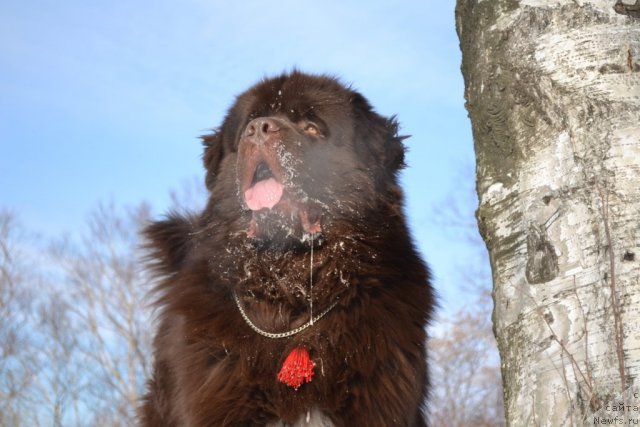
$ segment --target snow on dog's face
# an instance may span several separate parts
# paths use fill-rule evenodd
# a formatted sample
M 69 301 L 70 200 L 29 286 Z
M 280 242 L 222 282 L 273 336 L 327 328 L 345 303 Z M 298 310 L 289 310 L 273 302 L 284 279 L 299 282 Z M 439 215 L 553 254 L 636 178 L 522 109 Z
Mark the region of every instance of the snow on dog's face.
M 374 112 L 368 102 L 358 93 L 345 87 L 333 78 L 307 75 L 295 71 L 290 74 L 263 81 L 239 96 L 222 125 L 215 134 L 204 137 L 208 187 L 211 192 L 210 209 L 232 222 L 239 232 L 244 232 L 247 239 L 264 245 L 281 247 L 299 244 L 312 235 L 320 240 L 327 239 L 333 227 L 342 221 L 352 222 L 374 208 L 375 204 L 385 199 L 386 193 L 396 191 L 396 172 L 402 166 L 404 151 L 395 120 L 383 118 Z

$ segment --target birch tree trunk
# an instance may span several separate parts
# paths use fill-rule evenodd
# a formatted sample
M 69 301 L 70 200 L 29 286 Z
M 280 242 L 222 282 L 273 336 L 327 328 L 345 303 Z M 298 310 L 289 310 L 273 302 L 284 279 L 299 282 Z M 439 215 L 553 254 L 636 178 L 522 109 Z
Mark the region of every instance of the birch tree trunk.
M 465 96 L 472 125 L 477 158 L 478 224 L 490 253 L 494 285 L 494 329 L 501 356 L 507 423 L 513 426 L 536 425 L 582 425 L 591 413 L 621 394 L 623 390 L 640 384 L 640 281 L 640 1 L 570 0 L 457 0 L 456 19 L 463 57 L 462 70 L 465 81 Z

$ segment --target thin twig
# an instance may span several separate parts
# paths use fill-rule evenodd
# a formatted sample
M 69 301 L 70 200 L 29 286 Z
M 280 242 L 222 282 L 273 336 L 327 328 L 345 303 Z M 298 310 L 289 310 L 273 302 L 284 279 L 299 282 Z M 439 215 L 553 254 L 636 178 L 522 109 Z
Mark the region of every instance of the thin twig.
M 584 347 L 585 351 L 585 365 L 588 381 L 592 389 L 594 389 L 594 378 L 589 359 L 589 334 L 588 319 L 583 307 L 582 302 L 577 291 L 576 281 L 575 274 L 573 277 L 573 292 L 575 296 L 580 310 L 582 315 L 583 323 L 583 330 L 585 338 L 585 343 Z M 593 411 L 600 407 L 600 399 L 595 393 L 590 400 L 590 406 Z
M 592 385 L 581 369 L 573 354 L 569 351 L 561 340 L 559 340 L 555 332 L 552 327 L 542 313 L 541 308 L 536 302 L 530 294 L 529 297 L 532 301 L 538 314 L 542 319 L 545 324 L 551 333 L 551 338 L 560 345 L 562 351 L 566 354 L 574 368 L 580 375 L 582 379 L 583 384 L 585 384 L 587 393 L 589 394 L 590 400 L 594 399 L 595 393 L 593 389 Z
M 625 395 L 626 385 L 626 370 L 624 356 L 624 334 L 621 316 L 620 306 L 617 293 L 616 286 L 615 256 L 609 223 L 609 213 L 608 194 L 604 195 L 602 191 L 598 187 L 598 192 L 600 196 L 605 235 L 609 254 L 610 270 L 609 274 L 610 278 L 609 282 L 611 291 L 611 307 L 613 312 L 615 333 L 616 353 L 618 361 L 618 367 L 621 385 L 621 392 L 623 396 L 625 407 L 627 406 L 627 400 Z M 628 414 L 625 411 L 625 420 Z
M 573 414 L 573 401 L 570 393 L 569 390 L 568 382 L 566 374 L 566 369 L 564 359 L 564 354 L 562 351 L 560 355 L 561 356 L 562 372 L 563 380 L 565 384 L 565 389 L 570 406 L 571 405 L 569 413 L 570 414 L 571 424 L 573 427 L 575 424 Z M 574 377 L 575 375 L 575 366 L 574 368 Z M 573 363 L 572 366 L 573 368 Z

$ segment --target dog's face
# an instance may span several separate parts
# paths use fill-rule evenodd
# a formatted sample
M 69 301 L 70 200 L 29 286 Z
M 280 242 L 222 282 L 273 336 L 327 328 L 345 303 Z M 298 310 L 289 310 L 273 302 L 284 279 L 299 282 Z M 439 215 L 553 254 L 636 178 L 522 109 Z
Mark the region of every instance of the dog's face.
M 217 133 L 204 137 L 208 187 L 211 192 L 210 208 L 234 222 L 237 228 L 244 231 L 247 239 L 263 244 L 279 247 L 298 244 L 311 236 L 321 239 L 329 235 L 333 224 L 342 220 L 352 221 L 370 209 L 375 209 L 374 202 L 384 198 L 385 194 L 396 187 L 396 173 L 403 163 L 403 146 L 397 134 L 397 124 L 376 114 L 361 95 L 340 85 L 335 79 L 294 73 L 264 81 L 240 95 Z

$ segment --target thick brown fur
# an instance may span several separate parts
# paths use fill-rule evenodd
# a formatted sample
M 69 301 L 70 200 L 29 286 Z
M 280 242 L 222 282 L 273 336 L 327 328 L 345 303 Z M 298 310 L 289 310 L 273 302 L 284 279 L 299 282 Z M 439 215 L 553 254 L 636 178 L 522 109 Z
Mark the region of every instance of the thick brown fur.
M 427 268 L 414 247 L 404 218 L 402 195 L 396 176 L 403 166 L 404 150 L 396 121 L 376 114 L 364 97 L 330 77 L 309 75 L 296 71 L 261 82 L 238 97 L 220 128 L 204 138 L 204 156 L 210 200 L 202 213 L 190 216 L 173 214 L 147 228 L 155 273 L 159 276 L 159 328 L 155 341 L 155 369 L 138 416 L 142 426 L 235 426 L 292 425 L 312 413 L 321 413 L 336 426 L 426 426 L 423 411 L 428 391 L 426 328 L 435 305 Z M 279 132 L 266 142 L 280 156 L 269 165 L 283 170 L 275 176 L 283 182 L 290 205 L 253 213 L 243 200 L 243 173 L 250 177 L 255 167 L 244 173 L 253 145 L 248 125 L 262 118 L 274 119 Z M 300 346 L 308 349 L 315 366 L 313 379 L 296 390 L 278 381 L 277 375 L 289 351 Z M 295 336 L 277 339 L 263 337 L 252 330 L 243 319 L 233 298 L 236 292 L 250 319 L 263 330 L 278 332 L 296 328 L 309 320 L 311 299 L 315 314 L 336 303 L 326 316 Z

